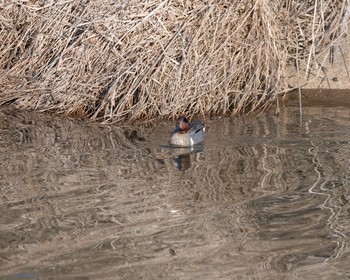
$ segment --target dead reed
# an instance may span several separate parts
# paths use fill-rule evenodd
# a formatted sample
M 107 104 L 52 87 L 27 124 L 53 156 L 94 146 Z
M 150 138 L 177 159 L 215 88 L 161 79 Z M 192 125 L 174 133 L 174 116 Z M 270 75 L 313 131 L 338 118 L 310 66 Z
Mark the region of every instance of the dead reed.
M 106 0 L 93 1 L 85 0 L 3 0 L 0 5 L 0 104 L 12 102 L 21 108 L 48 110 L 69 115 L 84 116 L 97 121 L 111 122 L 162 117 L 173 118 L 183 113 L 205 115 L 246 113 L 265 108 L 272 104 L 280 94 L 289 90 L 286 80 L 286 66 L 291 63 L 308 69 L 316 61 L 319 54 L 329 49 L 341 35 L 348 20 L 347 2 L 339 0 L 233 0 L 229 1 L 143 0 L 118 1 Z

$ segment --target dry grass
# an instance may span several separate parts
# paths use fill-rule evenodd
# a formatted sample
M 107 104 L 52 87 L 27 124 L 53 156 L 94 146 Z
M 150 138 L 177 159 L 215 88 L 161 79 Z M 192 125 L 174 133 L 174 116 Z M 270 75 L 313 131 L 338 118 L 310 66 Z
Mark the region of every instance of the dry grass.
M 285 77 L 286 63 L 293 63 L 299 67 L 307 67 L 316 61 L 318 54 L 331 46 L 341 34 L 348 19 L 346 1 L 334 0 L 271 0 L 194 1 L 180 0 L 167 1 L 145 0 L 114 1 L 64 0 L 53 1 L 33 0 L 3 0 L 0 5 L 0 103 L 13 102 L 19 107 L 53 111 L 69 115 L 85 116 L 91 119 L 106 122 L 164 117 L 173 118 L 183 113 L 204 115 L 247 113 L 268 107 L 281 94 L 288 90 Z

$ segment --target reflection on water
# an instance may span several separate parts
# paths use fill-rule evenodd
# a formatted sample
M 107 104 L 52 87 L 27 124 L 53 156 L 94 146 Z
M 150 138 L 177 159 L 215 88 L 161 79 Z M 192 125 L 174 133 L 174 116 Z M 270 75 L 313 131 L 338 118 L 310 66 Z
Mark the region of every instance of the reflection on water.
M 188 147 L 184 148 L 180 147 L 176 147 L 167 145 L 163 145 L 159 146 L 164 149 L 168 149 L 172 151 L 172 155 L 175 165 L 179 171 L 185 171 L 191 167 L 191 154 L 193 154 L 201 152 L 204 150 L 204 144 L 199 144 L 192 147 Z
M 0 110 L 0 186 L 1 190 L 0 217 L 0 276 L 4 279 L 125 279 L 279 279 L 283 278 L 294 279 L 343 279 L 350 276 L 349 262 L 350 202 L 349 188 L 350 174 L 350 119 L 349 108 L 304 108 L 304 118 L 300 124 L 298 108 L 284 108 L 278 117 L 268 113 L 259 117 L 207 120 L 206 144 L 195 151 L 165 148 L 173 124 L 168 122 L 140 127 L 117 128 L 28 113 L 22 113 L 6 108 Z

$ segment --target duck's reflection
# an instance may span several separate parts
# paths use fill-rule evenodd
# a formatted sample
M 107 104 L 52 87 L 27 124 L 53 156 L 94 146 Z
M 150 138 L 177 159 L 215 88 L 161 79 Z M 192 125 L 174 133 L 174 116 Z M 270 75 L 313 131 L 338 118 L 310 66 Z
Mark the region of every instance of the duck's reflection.
M 183 154 L 185 155 L 180 155 L 175 158 L 174 157 L 175 164 L 178 170 L 183 171 L 187 170 L 191 165 L 191 163 L 190 154 Z
M 190 168 L 191 164 L 191 154 L 194 154 L 203 151 L 204 147 L 203 145 L 197 145 L 199 146 L 195 146 L 187 148 L 176 148 L 175 151 L 176 157 L 173 157 L 176 168 L 181 171 L 184 171 Z

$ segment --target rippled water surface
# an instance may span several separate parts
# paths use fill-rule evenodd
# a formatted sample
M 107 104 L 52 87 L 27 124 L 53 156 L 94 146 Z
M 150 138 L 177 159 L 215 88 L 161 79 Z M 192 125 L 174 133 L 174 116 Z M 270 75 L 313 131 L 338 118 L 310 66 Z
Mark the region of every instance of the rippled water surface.
M 242 117 L 207 120 L 207 132 L 205 144 L 193 150 L 165 148 L 173 123 L 168 122 L 131 127 L 104 126 L 40 114 L 18 112 L 9 108 L 0 109 L 0 278 L 5 279 L 328 279 L 350 279 L 350 194 L 350 112 L 348 107 L 303 107 L 303 117 L 300 121 L 298 107 L 285 107 L 277 117 L 272 112 L 255 117 Z

